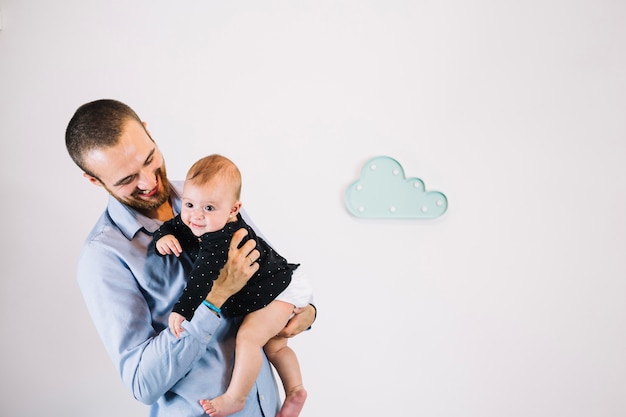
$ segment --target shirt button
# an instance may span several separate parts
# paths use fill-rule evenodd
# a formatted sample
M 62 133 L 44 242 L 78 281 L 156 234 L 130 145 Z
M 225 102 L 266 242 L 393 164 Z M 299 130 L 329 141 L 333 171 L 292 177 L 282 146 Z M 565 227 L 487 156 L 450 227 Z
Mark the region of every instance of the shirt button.
M 265 400 L 264 395 L 260 395 L 260 400 L 263 401 Z

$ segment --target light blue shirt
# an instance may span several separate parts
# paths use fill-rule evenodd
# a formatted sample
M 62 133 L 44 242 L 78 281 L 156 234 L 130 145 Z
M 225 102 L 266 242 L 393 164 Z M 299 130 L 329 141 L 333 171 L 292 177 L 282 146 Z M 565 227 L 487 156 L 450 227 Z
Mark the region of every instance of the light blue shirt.
M 191 263 L 190 258 L 158 255 L 151 244 L 153 234 L 162 223 L 146 217 L 110 197 L 107 208 L 94 227 L 86 240 L 78 262 L 78 282 L 88 310 L 107 351 L 116 366 L 123 381 L 136 399 L 151 406 L 150 417 L 197 417 L 206 416 L 198 400 L 215 398 L 225 392 L 230 380 L 234 359 L 236 332 L 241 320 L 219 318 L 204 306 L 200 306 L 191 321 L 183 324 L 185 331 L 178 340 L 169 330 L 167 324 L 168 315 L 183 290 Z M 244 410 L 231 416 L 244 417 L 274 417 L 278 410 L 279 404 L 277 385 L 266 357 L 254 387 L 248 396 Z M 172 204 L 175 212 L 179 214 L 181 206 L 180 197 L 181 183 L 172 183 Z M 249 225 L 249 217 L 242 213 Z

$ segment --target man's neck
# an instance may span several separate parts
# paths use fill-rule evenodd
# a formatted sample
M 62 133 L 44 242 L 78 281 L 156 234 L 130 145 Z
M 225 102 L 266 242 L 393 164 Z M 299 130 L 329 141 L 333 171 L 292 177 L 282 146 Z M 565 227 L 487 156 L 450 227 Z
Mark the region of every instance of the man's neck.
M 172 206 L 169 199 L 166 202 L 157 208 L 152 210 L 148 210 L 142 211 L 142 214 L 152 219 L 158 220 L 164 222 L 169 220 L 173 218 L 174 214 Z

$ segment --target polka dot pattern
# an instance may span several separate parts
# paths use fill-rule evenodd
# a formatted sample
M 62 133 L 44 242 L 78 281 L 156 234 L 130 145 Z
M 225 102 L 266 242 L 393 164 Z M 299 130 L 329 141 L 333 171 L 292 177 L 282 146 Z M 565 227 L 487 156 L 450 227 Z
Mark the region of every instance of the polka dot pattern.
M 198 238 L 194 236 L 178 215 L 173 219 L 165 223 L 155 235 L 155 241 L 167 234 L 172 234 L 176 236 L 184 250 L 190 255 L 194 262 L 185 290 L 172 311 L 184 315 L 189 321 L 198 307 L 206 297 L 212 286 L 213 280 L 217 278 L 221 269 L 227 260 L 230 241 L 233 233 L 241 228 L 245 228 L 249 231 L 241 246 L 249 239 L 254 239 L 257 243 L 256 249 L 261 253 L 260 257 L 257 261 L 260 265 L 259 269 L 242 289 L 227 300 L 221 308 L 223 316 L 232 317 L 244 315 L 264 307 L 272 301 L 290 284 L 293 270 L 299 265 L 289 263 L 261 238 L 257 236 L 253 229 L 238 215 L 236 222 L 227 223 L 225 227 L 219 231 L 207 233 Z

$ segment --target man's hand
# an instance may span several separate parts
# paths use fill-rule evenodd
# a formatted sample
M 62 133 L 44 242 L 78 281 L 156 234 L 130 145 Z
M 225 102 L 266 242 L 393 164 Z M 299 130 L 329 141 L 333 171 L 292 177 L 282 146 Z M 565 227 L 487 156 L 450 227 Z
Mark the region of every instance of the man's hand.
M 316 309 L 310 303 L 308 306 L 294 309 L 294 316 L 290 319 L 285 327 L 277 334 L 280 336 L 290 338 L 295 336 L 311 326 L 315 320 L 316 314 Z
M 260 258 L 260 252 L 255 249 L 257 243 L 250 238 L 240 249 L 238 246 L 247 234 L 247 230 L 242 228 L 238 230 L 234 233 L 229 246 L 228 260 L 220 272 L 219 277 L 214 281 L 213 286 L 206 298 L 210 303 L 220 308 L 226 300 L 241 289 L 260 267 L 256 261 Z

